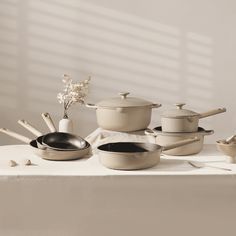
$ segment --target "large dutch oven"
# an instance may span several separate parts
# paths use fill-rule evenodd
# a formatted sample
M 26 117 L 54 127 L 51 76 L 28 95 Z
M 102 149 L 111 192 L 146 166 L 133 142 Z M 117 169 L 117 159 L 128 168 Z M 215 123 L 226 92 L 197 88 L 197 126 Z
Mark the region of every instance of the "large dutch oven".
M 97 122 L 100 127 L 107 130 L 119 131 L 124 132 L 128 132 L 146 129 L 150 123 L 151 119 L 152 109 L 157 108 L 161 106 L 161 104 L 155 104 L 146 100 L 134 97 L 129 97 L 129 92 L 119 93 L 120 97 L 116 97 L 104 100 L 96 104 L 86 104 L 87 107 L 96 109 Z
M 200 127 L 199 127 L 197 132 L 181 132 L 177 133 L 171 132 L 164 132 L 162 131 L 162 127 L 157 127 L 152 130 L 150 129 L 145 130 L 145 134 L 154 136 L 155 138 L 156 143 L 163 146 L 170 143 L 179 141 L 191 138 L 196 137 L 199 139 L 198 141 L 184 146 L 175 148 L 170 150 L 164 150 L 163 153 L 169 155 L 181 156 L 182 155 L 191 155 L 199 153 L 203 148 L 204 140 L 204 136 L 213 134 L 215 132 L 212 130 L 206 130 Z
M 202 113 L 198 113 L 190 110 L 184 109 L 183 110 L 184 103 L 177 103 L 175 109 L 172 109 L 168 110 L 161 114 L 161 119 L 162 131 L 165 132 L 197 132 L 198 130 L 199 119 L 200 119 L 222 113 L 226 111 L 226 108 L 220 108 L 212 110 Z

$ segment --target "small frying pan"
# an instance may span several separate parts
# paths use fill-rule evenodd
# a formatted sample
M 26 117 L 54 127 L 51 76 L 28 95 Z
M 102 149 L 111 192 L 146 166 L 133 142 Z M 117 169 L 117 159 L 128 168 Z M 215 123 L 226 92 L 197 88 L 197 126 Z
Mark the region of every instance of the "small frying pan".
M 1 132 L 19 140 L 29 144 L 33 152 L 38 156 L 44 159 L 49 160 L 59 161 L 72 160 L 78 159 L 83 157 L 89 154 L 91 150 L 91 147 L 89 143 L 87 142 L 86 141 L 86 146 L 84 149 L 73 151 L 63 151 L 46 148 L 45 149 L 41 149 L 38 145 L 38 144 L 36 140 L 30 140 L 29 138 L 9 130 L 4 128 L 0 128 L 0 132 Z
M 57 132 L 47 133 L 49 134 L 44 135 L 34 127 L 24 120 L 20 120 L 17 122 L 37 137 L 36 140 L 38 147 L 42 149 L 49 148 L 57 150 L 68 151 L 73 151 L 80 150 L 86 148 L 86 142 L 83 138 L 69 133 Z M 52 123 L 52 119 L 49 119 L 48 123 Z M 53 130 L 51 125 L 47 126 Z M 46 114 L 50 115 L 48 113 L 44 113 L 42 114 Z

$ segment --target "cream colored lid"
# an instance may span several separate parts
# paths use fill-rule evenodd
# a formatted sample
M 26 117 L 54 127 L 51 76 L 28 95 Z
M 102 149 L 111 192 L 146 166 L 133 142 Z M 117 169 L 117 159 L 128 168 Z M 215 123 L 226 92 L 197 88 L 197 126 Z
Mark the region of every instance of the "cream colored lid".
M 153 104 L 152 103 L 143 99 L 138 98 L 134 97 L 128 97 L 129 93 L 130 92 L 123 92 L 119 93 L 120 97 L 116 97 L 105 100 L 102 101 L 96 104 L 99 107 L 135 107 L 149 106 Z
M 164 112 L 163 112 L 161 116 L 167 118 L 181 118 L 188 117 L 199 116 L 199 114 L 193 111 L 185 109 L 183 109 L 183 106 L 186 104 L 184 103 L 177 103 L 175 104 L 176 108 L 177 109 L 171 109 Z

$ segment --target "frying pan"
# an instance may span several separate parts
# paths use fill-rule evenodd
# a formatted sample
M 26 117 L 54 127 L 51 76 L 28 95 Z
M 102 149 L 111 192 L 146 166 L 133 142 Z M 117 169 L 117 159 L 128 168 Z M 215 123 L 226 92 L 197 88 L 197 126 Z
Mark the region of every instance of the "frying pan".
M 83 149 L 78 150 L 74 151 L 66 151 L 56 150 L 48 148 L 42 149 L 38 146 L 38 144 L 36 140 L 32 140 L 27 137 L 24 136 L 4 128 L 0 128 L 0 132 L 4 133 L 12 137 L 29 144 L 31 146 L 30 147 L 35 154 L 40 157 L 47 160 L 61 161 L 68 160 L 73 160 L 81 158 L 85 156 L 90 153 L 91 148 L 89 143 L 87 141 L 86 143 L 86 147 Z
M 188 139 L 162 146 L 156 144 L 148 143 L 129 142 L 125 142 L 109 143 L 98 146 L 98 151 L 100 162 L 106 167 L 111 169 L 126 170 L 132 170 L 143 169 L 148 168 L 154 166 L 160 162 L 160 156 L 162 151 L 173 149 L 177 147 L 199 141 L 199 138 L 195 137 L 195 138 Z
M 24 120 L 20 120 L 17 122 L 21 125 L 36 136 L 37 138 L 36 137 L 37 146 L 42 149 L 49 148 L 57 150 L 68 151 L 73 151 L 80 150 L 84 148 L 86 148 L 86 141 L 82 138 L 78 136 L 72 134 L 59 132 L 47 133 L 49 134 L 44 135 L 40 132 L 34 127 L 26 121 Z M 48 125 L 49 129 L 52 130 L 56 130 L 52 128 L 54 127 L 52 120 L 50 119 L 52 118 L 48 119 L 51 116 L 47 113 L 43 113 L 43 114 L 47 114 L 47 120 L 48 118 L 47 123 L 52 125 Z

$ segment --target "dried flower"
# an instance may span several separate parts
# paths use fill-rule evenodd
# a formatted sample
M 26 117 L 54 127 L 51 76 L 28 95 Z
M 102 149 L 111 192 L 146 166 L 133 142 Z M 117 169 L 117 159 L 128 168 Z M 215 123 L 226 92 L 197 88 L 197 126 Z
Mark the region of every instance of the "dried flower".
M 75 83 L 74 84 L 72 79 L 69 75 L 65 74 L 63 76 L 62 82 L 64 83 L 64 87 L 63 92 L 57 94 L 57 98 L 60 104 L 63 104 L 64 110 L 64 118 L 68 118 L 68 114 L 67 113 L 70 106 L 76 103 L 83 104 L 85 103 L 85 99 L 88 93 L 89 85 L 89 81 L 91 80 L 91 76 L 90 78 L 80 82 Z

